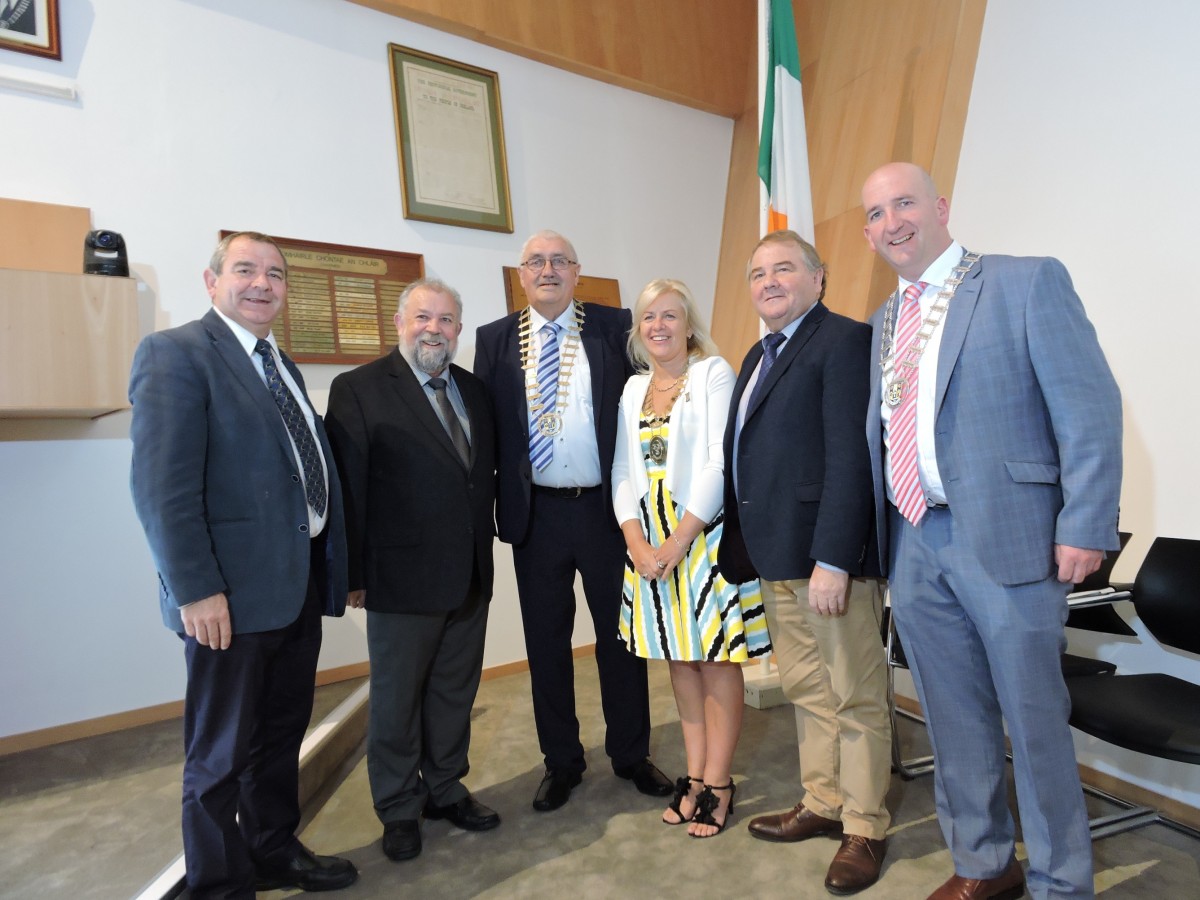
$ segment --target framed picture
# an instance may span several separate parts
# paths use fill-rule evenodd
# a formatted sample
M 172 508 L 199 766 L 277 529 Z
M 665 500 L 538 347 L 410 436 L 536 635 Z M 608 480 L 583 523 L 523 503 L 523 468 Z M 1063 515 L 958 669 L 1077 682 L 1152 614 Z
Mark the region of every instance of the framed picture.
M 424 259 L 420 254 L 287 238 L 274 236 L 288 266 L 287 304 L 272 328 L 280 347 L 296 362 L 304 363 L 361 365 L 386 353 L 398 341 L 393 321 L 399 295 L 408 284 L 424 276 Z M 226 238 L 231 232 L 223 229 L 219 235 Z
M 389 43 L 389 57 L 405 218 L 438 223 L 512 233 L 513 225 L 497 73 Z
M 0 49 L 11 50 L 61 60 L 59 33 L 59 0 L 0 0 Z

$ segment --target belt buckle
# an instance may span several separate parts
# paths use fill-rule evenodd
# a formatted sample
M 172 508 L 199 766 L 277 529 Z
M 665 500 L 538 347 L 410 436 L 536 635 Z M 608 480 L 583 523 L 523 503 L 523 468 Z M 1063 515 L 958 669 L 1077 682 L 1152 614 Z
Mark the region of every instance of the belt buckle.
M 572 499 L 577 499 L 582 495 L 583 488 L 579 486 L 564 488 L 564 495 Z

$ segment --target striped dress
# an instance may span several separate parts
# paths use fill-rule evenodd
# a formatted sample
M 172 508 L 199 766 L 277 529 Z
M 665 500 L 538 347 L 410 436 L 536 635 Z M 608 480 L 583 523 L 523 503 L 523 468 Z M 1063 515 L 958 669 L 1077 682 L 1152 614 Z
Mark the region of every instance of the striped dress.
M 626 558 L 619 632 L 629 651 L 642 658 L 686 661 L 723 661 L 742 662 L 771 653 L 771 647 L 758 581 L 732 586 L 717 571 L 717 551 L 723 528 L 723 514 L 718 514 L 694 540 L 685 558 L 666 578 L 649 581 L 639 576 L 630 558 Z M 652 546 L 657 547 L 669 539 L 685 511 L 673 502 L 664 482 L 665 462 L 656 463 L 650 458 L 649 445 L 653 435 L 667 441 L 669 424 L 654 426 L 644 419 L 639 423 L 642 452 L 650 487 L 640 503 L 640 523 Z

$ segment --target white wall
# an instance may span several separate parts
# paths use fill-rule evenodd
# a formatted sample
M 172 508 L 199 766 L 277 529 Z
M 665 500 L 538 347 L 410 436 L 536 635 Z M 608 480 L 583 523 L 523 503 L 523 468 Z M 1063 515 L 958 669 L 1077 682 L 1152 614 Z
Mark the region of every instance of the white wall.
M 1134 538 L 1117 565 L 1115 579 L 1131 581 L 1154 536 L 1200 538 L 1200 483 L 1195 464 L 1200 406 L 1196 393 L 1195 205 L 1200 198 L 1200 126 L 1196 114 L 1200 83 L 1194 36 L 1200 33 L 1200 5 L 1184 0 L 1137 4 L 1114 0 L 997 0 L 988 5 L 951 211 L 952 233 L 971 249 L 987 252 L 1057 256 L 1068 266 L 1123 393 L 1125 465 L 1121 524 Z M 1077 734 L 1081 762 L 1200 807 L 1200 773 L 1195 766 L 1153 760 Z M 1138 639 L 1116 638 L 1071 630 L 1071 645 L 1115 661 L 1123 672 L 1163 671 L 1200 684 L 1200 656 L 1162 649 L 1137 620 Z
M 424 253 L 427 273 L 452 282 L 464 294 L 465 328 L 458 361 L 470 366 L 476 327 L 505 314 L 501 266 L 515 264 L 523 238 L 538 228 L 551 227 L 573 238 L 586 272 L 619 279 L 627 306 L 648 279 L 682 277 L 708 305 L 715 281 L 732 122 L 573 75 L 347 3 L 324 0 L 107 0 L 103 3 L 78 1 L 61 4 L 64 60 L 57 62 L 0 51 L 0 75 L 75 83 L 81 99 L 63 102 L 0 88 L 0 196 L 91 207 L 95 224 L 125 235 L 148 329 L 177 325 L 201 315 L 210 304 L 200 277 L 220 229 L 252 228 L 288 237 Z M 10 686 L 0 710 L 0 737 L 178 699 L 185 683 L 179 641 L 160 625 L 153 568 L 128 497 L 128 412 L 90 423 L 0 421 L 0 599 L 6 618 L 0 633 L 0 683 Z M 514 235 L 406 221 L 402 213 L 386 46 L 391 41 L 499 72 L 515 227 Z M 509 549 L 497 544 L 497 579 L 485 659 L 488 666 L 525 658 Z M 364 620 L 355 614 L 327 624 L 322 669 L 365 660 Z M 305 366 L 305 376 L 318 408 L 323 409 L 330 380 L 342 367 Z M 582 615 L 575 642 L 592 641 L 590 622 Z

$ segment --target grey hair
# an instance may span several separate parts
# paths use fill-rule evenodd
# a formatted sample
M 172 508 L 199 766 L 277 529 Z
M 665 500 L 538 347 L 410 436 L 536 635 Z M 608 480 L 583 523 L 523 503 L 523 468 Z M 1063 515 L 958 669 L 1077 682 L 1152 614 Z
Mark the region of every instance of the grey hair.
M 815 247 L 793 230 L 778 230 L 763 236 L 755 246 L 746 267 L 746 276 L 749 281 L 754 256 L 761 247 L 768 244 L 781 243 L 790 243 L 798 246 L 803 256 L 805 265 L 810 272 L 822 270 L 821 290 L 817 300 L 822 301 L 826 293 L 828 269 L 820 257 Z
M 245 238 L 251 241 L 268 244 L 275 248 L 284 262 L 284 274 L 286 278 L 288 270 L 287 260 L 282 250 L 273 238 L 263 233 L 252 231 L 240 231 L 231 233 L 225 237 L 219 242 L 210 259 L 209 268 L 217 275 L 221 274 L 225 263 L 230 245 L 238 238 Z
M 417 289 L 426 288 L 439 293 L 443 293 L 451 297 L 455 303 L 460 320 L 462 319 L 463 305 L 459 292 L 442 280 L 433 278 L 421 278 L 408 284 L 398 297 L 397 315 L 403 315 L 409 298 Z
M 540 239 L 547 240 L 558 240 L 565 244 L 569 251 L 572 258 L 575 262 L 579 261 L 578 255 L 571 241 L 561 234 L 549 229 L 545 229 L 537 232 L 532 235 L 523 243 L 520 256 L 520 261 L 524 261 L 530 244 L 536 240 Z

